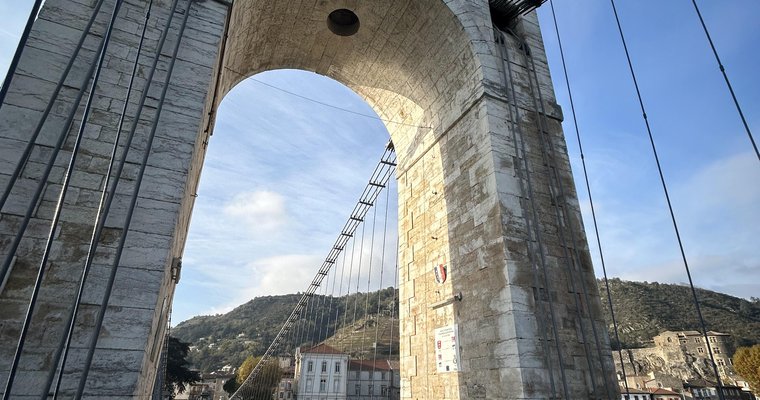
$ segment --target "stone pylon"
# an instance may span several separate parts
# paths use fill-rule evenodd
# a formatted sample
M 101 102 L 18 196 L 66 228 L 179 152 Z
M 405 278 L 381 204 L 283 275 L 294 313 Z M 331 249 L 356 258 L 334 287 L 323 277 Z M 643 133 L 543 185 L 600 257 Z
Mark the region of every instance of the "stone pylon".
M 80 131 L 92 75 L 116 0 L 47 0 L 33 27 L 0 112 L 0 189 L 10 191 L 0 213 L 0 259 L 9 260 L 0 295 L 0 378 L 7 379 L 33 291 L 37 298 L 15 374 L 11 398 L 40 398 L 55 379 L 55 370 L 87 256 L 110 158 L 136 59 L 138 63 L 115 161 L 129 148 L 97 245 L 79 306 L 60 386 L 62 398 L 74 398 L 81 381 L 84 398 L 148 398 L 152 392 L 197 185 L 218 104 L 237 83 L 257 73 L 278 68 L 304 69 L 331 77 L 358 92 L 390 124 L 386 124 L 398 155 L 400 306 L 402 397 L 421 399 L 613 399 L 617 394 L 608 340 L 561 127 L 562 113 L 555 100 L 536 14 L 514 15 L 504 1 L 468 0 L 361 1 L 211 0 L 154 0 L 142 49 L 139 45 L 149 0 L 123 0 L 113 27 L 84 126 Z M 37 292 L 34 287 L 63 184 L 68 186 Z M 80 146 L 70 175 L 67 170 L 76 145 Z M 91 337 L 100 326 L 96 343 Z

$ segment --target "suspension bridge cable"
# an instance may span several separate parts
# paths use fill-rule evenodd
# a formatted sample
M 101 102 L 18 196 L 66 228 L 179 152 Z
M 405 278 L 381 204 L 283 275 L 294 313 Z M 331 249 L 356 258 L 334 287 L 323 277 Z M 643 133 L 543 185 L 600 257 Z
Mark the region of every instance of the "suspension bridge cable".
M 343 288 L 343 283 L 345 272 L 346 259 L 347 251 L 343 251 L 343 262 L 341 268 L 340 282 L 338 294 L 339 298 L 341 296 Z M 333 333 L 334 335 L 338 329 L 339 309 L 340 310 L 339 304 L 337 307 L 336 305 Z M 352 237 L 352 244 L 354 241 Z
M 549 344 L 548 323 L 545 319 L 547 314 L 545 308 L 538 275 L 540 269 L 546 269 L 546 262 L 544 258 L 542 241 L 538 225 L 538 216 L 533 202 L 534 198 L 525 141 L 520 122 L 520 116 L 510 54 L 507 34 L 494 27 L 497 37 L 501 44 L 501 55 L 505 78 L 505 85 L 509 87 L 507 94 L 509 99 L 510 128 L 517 157 L 522 159 L 523 169 L 516 167 L 516 171 L 522 197 L 530 200 L 530 206 L 524 217 L 526 222 L 528 255 L 534 282 L 534 300 L 539 310 L 536 320 L 542 336 L 541 340 L 553 399 L 558 397 L 555 381 L 553 364 Z M 544 286 L 545 292 L 547 292 L 547 305 L 553 318 L 554 314 L 551 302 L 551 296 L 548 292 L 548 287 Z M 563 375 L 561 358 L 558 347 L 559 368 Z M 533 245 L 534 235 L 537 248 Z M 555 328 L 555 341 L 558 346 Z M 567 400 L 567 390 L 564 395 Z
M 362 223 L 362 230 L 359 250 L 358 261 L 358 269 L 356 275 L 356 293 L 354 297 L 354 308 L 353 313 L 352 324 L 356 324 L 357 318 L 358 303 L 360 295 L 360 282 L 363 260 L 364 243 L 365 233 L 365 228 L 366 224 Z M 349 357 L 351 357 L 353 351 L 354 343 L 353 339 L 348 343 L 350 344 L 349 351 Z
M 701 310 L 698 298 L 689 267 L 682 240 L 680 234 L 661 165 L 651 129 L 648 119 L 640 90 L 626 42 L 615 3 L 615 0 L 610 0 L 618 29 L 635 89 L 638 100 L 656 164 L 661 184 L 663 189 L 674 231 L 676 236 L 681 257 L 686 271 L 696 310 L 703 333 L 704 340 L 707 345 L 708 351 L 712 365 L 713 371 L 717 380 L 718 392 L 720 400 L 725 400 L 722 388 L 722 382 L 717 367 L 712 349 L 709 343 L 706 325 Z
M 318 100 L 293 92 L 255 78 L 248 78 L 251 80 L 268 87 L 282 92 L 320 105 L 338 110 L 344 112 L 367 118 L 378 120 L 387 123 L 416 128 L 432 129 L 432 127 L 401 122 L 382 118 L 375 115 L 366 114 L 341 107 Z M 232 70 L 226 67 L 225 68 Z
M 347 289 L 344 307 L 343 314 L 343 320 L 342 327 L 347 327 L 347 320 L 351 290 L 351 279 L 353 275 L 353 269 L 355 257 L 356 243 L 357 239 L 355 237 L 352 243 L 352 250 L 350 260 L 348 276 L 346 277 L 347 285 Z
M 383 278 L 385 267 L 385 256 L 387 233 L 388 212 L 389 206 L 389 201 L 390 187 L 386 192 L 383 226 L 383 232 L 381 249 L 380 272 L 380 279 L 377 300 L 376 320 L 374 346 L 373 345 L 374 350 L 371 377 L 374 378 L 377 359 L 379 337 L 379 332 L 381 316 L 381 297 L 383 289 Z M 368 297 L 369 295 L 369 288 L 368 290 Z
M 361 338 L 361 342 L 359 350 L 361 359 L 365 360 L 365 334 L 367 330 L 369 321 L 369 316 L 368 311 L 369 305 L 371 278 L 372 280 L 372 271 L 374 247 L 374 242 L 376 229 L 377 211 L 377 207 L 373 207 L 373 219 L 371 231 L 370 250 L 368 265 L 367 280 L 367 292 L 365 298 L 364 319 Z M 359 374 L 360 380 L 361 382 L 361 375 L 363 367 L 363 363 L 360 363 Z
M 328 272 L 335 264 L 338 257 L 348 241 L 355 233 L 359 224 L 369 210 L 368 204 L 373 204 L 376 199 L 391 177 L 396 166 L 396 156 L 392 143 L 389 143 L 384 152 L 361 196 L 359 201 L 354 208 L 322 265 L 306 291 L 301 298 L 257 364 L 235 393 L 231 397 L 231 399 L 241 399 L 241 396 L 247 392 L 249 386 L 255 383 L 262 369 L 273 355 L 280 349 L 285 335 L 289 334 L 297 318 L 300 318 L 309 298 L 314 293 L 321 283 L 324 277 L 323 272 Z
M 97 57 L 95 57 L 90 64 L 89 68 L 78 90 L 54 147 L 49 157 L 38 183 L 25 211 L 23 219 L 12 241 L 7 254 L 0 269 L 0 282 L 5 282 L 19 246 L 43 193 L 57 157 L 68 136 L 69 129 L 71 128 L 80 103 L 85 94 L 87 85 L 93 75 L 97 65 Z M 10 195 L 11 190 L 25 164 L 34 145 L 34 141 L 44 124 L 47 114 L 43 113 L 43 117 L 39 121 L 34 133 L 27 145 L 23 154 L 12 175 L 0 201 L 1 210 Z M 49 102 L 46 108 L 48 114 L 52 109 L 57 92 L 54 91 L 54 95 Z M 106 42 L 101 38 L 95 54 L 99 54 Z M 69 71 L 65 71 L 59 82 L 60 87 L 55 89 L 59 91 Z M 72 56 L 67 67 L 72 66 L 74 61 Z M 98 12 L 94 12 L 91 21 L 95 19 Z M 79 38 L 83 43 L 86 34 Z M 96 6 L 96 11 L 99 11 L 99 6 Z
M 327 293 L 328 287 L 331 281 L 329 276 L 330 275 L 326 276 L 327 282 L 323 285 L 324 287 L 322 298 L 320 304 L 320 311 L 319 324 L 315 324 L 317 343 L 322 342 L 323 339 L 321 326 L 322 327 L 325 323 L 324 319 L 325 315 L 325 308 L 327 301 Z M 332 270 L 333 274 L 337 269 L 335 266 Z M 334 287 L 334 281 L 333 284 Z
M 29 138 L 20 158 L 11 175 L 0 199 L 0 210 L 3 208 L 10 194 L 11 190 L 15 184 L 31 153 L 38 137 L 50 112 L 52 111 L 55 101 L 63 87 L 66 79 L 71 70 L 96 19 L 105 0 L 98 0 L 88 21 L 82 32 L 66 65 L 39 120 L 32 134 Z M 81 92 L 85 88 L 92 74 L 88 74 L 86 78 L 79 87 Z M 5 274 L 0 272 L 0 279 Z M 79 105 L 79 100 L 75 104 Z M 65 134 L 65 130 L 60 134 Z M 2 105 L 2 101 L 0 101 L 0 106 Z M 95 61 L 93 58 L 93 65 Z
M 711 36 L 697 4 L 696 0 L 692 0 L 693 5 L 710 46 L 725 82 L 741 120 L 758 160 L 760 161 L 760 152 L 751 131 L 730 81 L 725 68 L 719 56 Z
M 564 184 L 558 172 L 557 159 L 557 153 L 551 136 L 546 130 L 548 126 L 546 119 L 546 111 L 543 97 L 535 65 L 528 43 L 523 39 L 524 54 L 528 58 L 532 75 L 535 80 L 535 87 L 529 73 L 529 84 L 533 105 L 539 117 L 537 119 L 540 136 L 541 148 L 547 172 L 549 190 L 553 200 L 558 198 L 552 182 L 556 182 L 565 212 L 562 212 L 558 201 L 554 201 L 554 210 L 567 268 L 568 277 L 570 281 L 576 306 L 579 312 L 578 318 L 588 364 L 593 391 L 596 392 L 596 383 L 593 372 L 593 363 L 585 331 L 582 302 L 576 295 L 575 276 L 573 272 L 573 263 L 581 273 L 583 264 L 579 256 L 574 224 L 570 214 L 571 210 L 565 193 Z M 595 323 L 591 319 L 590 298 L 583 276 L 579 280 L 589 317 L 591 328 L 602 375 L 602 381 L 608 396 L 611 392 L 606 375 L 606 371 L 603 361 L 601 345 Z M 565 233 L 565 222 L 568 226 L 570 239 L 572 246 L 572 251 L 569 250 Z M 538 106 L 533 91 L 534 86 L 538 95 Z M 548 136 L 548 140 L 544 140 L 544 133 Z M 550 160 L 554 160 L 554 166 Z
M 116 153 L 119 145 L 128 105 L 132 93 L 134 81 L 137 75 L 137 71 L 154 0 L 150 0 L 147 7 L 141 34 L 126 93 L 124 99 L 124 103 L 117 126 L 117 130 L 112 149 L 95 218 L 96 222 L 92 233 L 84 267 L 80 278 L 78 292 L 65 326 L 68 326 L 66 335 L 62 337 L 53 359 L 53 364 L 45 386 L 45 393 L 49 392 L 55 375 L 56 369 L 60 367 L 60 371 L 57 377 L 56 385 L 53 394 L 53 399 L 56 400 L 62 379 L 63 369 L 67 356 L 75 324 L 74 319 L 77 314 L 84 291 L 87 275 L 94 256 L 95 244 L 99 241 L 103 226 L 99 223 L 104 217 L 103 212 L 106 199 L 108 184 L 112 176 Z M 63 355 L 63 361 L 60 360 Z
M 20 359 L 22 354 L 43 279 L 58 225 L 77 159 L 88 118 L 92 108 L 92 104 L 102 69 L 104 59 L 109 47 L 112 32 L 123 0 L 117 0 L 114 6 L 110 20 L 105 32 L 95 65 L 95 71 L 91 84 L 88 97 L 85 103 L 81 122 L 76 134 L 74 143 L 58 197 L 45 246 L 42 254 L 39 268 L 32 291 L 29 303 L 19 336 L 17 347 L 12 361 L 3 397 L 4 400 L 9 399 Z M 79 107 L 72 106 L 73 111 Z M 44 185 L 44 179 L 39 183 Z M 9 257 L 15 255 L 10 252 Z M 62 137 L 68 136 L 64 133 Z
M 589 370 L 589 377 L 591 381 L 592 393 L 597 392 L 597 384 L 593 372 L 593 363 L 590 354 L 585 325 L 582 314 L 583 310 L 580 300 L 577 296 L 577 290 L 573 270 L 574 260 L 570 255 L 565 231 L 563 218 L 558 199 L 564 196 L 561 180 L 557 174 L 556 154 L 549 155 L 548 148 L 554 149 L 550 137 L 548 147 L 544 135 L 550 135 L 547 129 L 546 116 L 539 82 L 530 48 L 525 40 L 512 32 L 514 36 L 522 43 L 523 54 L 528 74 L 528 83 L 532 104 L 536 114 L 535 122 L 538 134 L 542 158 L 547 179 L 547 185 L 557 224 L 557 232 L 560 239 L 568 280 L 578 314 L 578 321 L 585 354 Z M 573 240 L 573 250 L 577 249 L 571 227 L 570 235 Z M 558 182 L 560 194 L 554 186 L 554 181 Z M 567 214 L 567 203 L 563 214 Z M 577 265 L 580 271 L 581 265 L 579 261 Z M 536 90 L 539 98 L 537 102 L 536 98 Z M 599 349 L 601 360 L 601 350 Z M 532 82 L 535 78 L 536 83 Z
M 321 337 L 324 341 L 328 336 L 329 327 L 331 323 L 332 317 L 333 304 L 335 297 L 335 291 L 337 278 L 337 272 L 338 268 L 336 267 L 332 268 L 333 276 L 332 283 L 332 287 L 331 291 L 329 304 L 328 309 L 328 318 L 327 322 L 323 324 L 324 329 Z M 347 252 L 343 251 L 343 257 L 341 263 L 341 269 L 343 270 L 345 266 L 346 257 L 346 253 Z M 342 281 L 341 284 L 342 287 Z M 336 310 L 337 313 L 337 307 Z
M 84 391 L 87 381 L 108 305 L 115 281 L 121 258 L 137 203 L 138 195 L 148 162 L 166 97 L 177 58 L 194 0 L 188 0 L 184 16 L 178 31 L 176 40 L 169 63 L 153 121 L 149 131 L 144 152 L 142 157 L 124 222 L 121 228 L 121 233 L 112 264 L 111 269 L 95 322 L 95 327 L 88 346 L 75 398 L 80 398 Z
M 605 283 L 608 305 L 610 309 L 611 316 L 615 337 L 618 347 L 618 354 L 621 361 L 621 367 L 626 393 L 630 394 L 622 353 L 622 348 L 619 336 L 619 331 L 612 303 L 612 299 L 604 257 L 593 200 L 583 148 L 572 94 L 561 37 L 558 25 L 553 1 L 549 0 L 551 10 L 560 53 L 563 71 L 567 88 L 575 132 L 578 145 L 582 168 L 591 210 L 595 237 L 599 251 L 601 264 Z

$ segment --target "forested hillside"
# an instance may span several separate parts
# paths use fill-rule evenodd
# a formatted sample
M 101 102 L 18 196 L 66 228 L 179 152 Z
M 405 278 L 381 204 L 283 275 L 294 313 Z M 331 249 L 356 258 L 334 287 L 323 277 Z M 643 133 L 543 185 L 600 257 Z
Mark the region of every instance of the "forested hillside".
M 263 354 L 299 301 L 301 294 L 258 297 L 240 306 L 225 314 L 195 317 L 181 323 L 172 330 L 171 335 L 191 344 L 193 348 L 188 357 L 195 367 L 203 371 L 210 371 L 226 365 L 239 366 L 247 356 Z M 336 327 L 335 314 L 339 315 L 337 328 L 349 327 L 365 319 L 365 306 L 368 315 L 376 315 L 380 303 L 380 316 L 399 315 L 395 301 L 396 291 L 390 287 L 376 292 L 353 294 L 347 297 L 314 296 L 309 306 L 307 323 L 298 326 L 305 331 L 301 334 L 301 343 L 312 337 L 331 337 Z
M 615 314 L 619 327 L 620 338 L 624 348 L 639 347 L 646 346 L 653 336 L 667 330 L 694 330 L 701 331 L 690 288 L 682 285 L 624 281 L 619 279 L 610 279 L 610 286 Z M 708 330 L 732 334 L 734 347 L 760 344 L 760 301 L 750 301 L 725 294 L 702 289 L 696 289 Z M 615 347 L 610 314 L 605 298 L 603 302 L 605 317 L 608 323 L 611 339 Z M 606 296 L 604 283 L 600 280 L 599 287 L 602 296 Z
M 248 355 L 260 355 L 265 351 L 300 298 L 300 294 L 269 296 L 256 298 L 223 315 L 196 317 L 182 323 L 172 330 L 172 335 L 194 345 L 189 358 L 196 368 L 207 371 L 219 368 L 227 364 L 238 367 Z M 633 282 L 611 279 L 610 288 L 623 346 L 629 348 L 646 346 L 653 336 L 667 330 L 701 330 L 688 286 L 641 282 Z M 390 288 L 369 294 L 366 319 L 364 310 L 367 295 L 362 293 L 340 298 L 316 296 L 312 303 L 317 306 L 310 309 L 310 318 L 302 338 L 334 336 L 336 327 L 334 315 L 339 314 L 337 328 L 340 334 L 330 340 L 330 344 L 351 343 L 355 352 L 361 346 L 359 341 L 370 347 L 374 341 L 373 324 L 380 324 L 383 334 L 378 340 L 384 349 L 390 335 L 390 326 L 398 330 L 398 322 L 389 320 L 390 315 L 398 316 L 398 309 L 396 291 Z M 731 334 L 735 347 L 760 344 L 760 301 L 751 301 L 699 288 L 698 294 L 708 329 Z M 605 297 L 602 302 L 612 342 L 615 347 L 611 320 Z M 599 281 L 600 292 L 605 296 L 604 283 Z M 376 316 L 379 301 L 381 313 Z M 397 346 L 397 338 L 389 345 Z

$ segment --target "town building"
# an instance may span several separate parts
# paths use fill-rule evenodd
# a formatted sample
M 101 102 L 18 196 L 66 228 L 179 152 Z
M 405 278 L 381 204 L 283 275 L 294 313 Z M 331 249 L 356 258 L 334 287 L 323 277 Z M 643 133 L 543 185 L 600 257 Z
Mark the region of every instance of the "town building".
M 615 351 L 613 355 L 620 384 L 623 385 L 621 364 L 625 366 L 627 382 L 629 386 L 641 389 L 650 388 L 663 388 L 678 391 L 683 388 L 683 382 L 694 379 L 715 376 L 710 355 L 712 351 L 722 384 L 746 387 L 745 380 L 734 371 L 731 357 L 732 351 L 729 334 L 711 331 L 707 332 L 707 338 L 698 331 L 665 331 L 653 338 L 653 345 L 645 348 L 627 349 L 622 350 L 623 360 Z
M 381 399 L 396 400 L 400 398 L 400 378 L 398 365 L 398 361 L 383 359 L 378 360 L 350 360 L 347 391 L 347 397 L 350 400 L 369 399 Z
M 694 400 L 718 400 L 721 398 L 718 394 L 717 383 L 701 379 L 696 380 L 691 380 L 685 383 L 684 387 L 691 395 Z M 722 387 L 723 400 L 754 400 L 755 396 L 750 392 L 743 390 L 742 387 L 730 385 L 723 385 Z
M 277 392 L 275 394 L 275 399 L 282 399 L 286 400 L 295 398 L 294 387 L 294 377 L 285 377 L 280 380 L 277 388 Z
M 346 390 L 348 370 L 348 355 L 334 348 L 324 344 L 320 344 L 312 347 L 298 348 L 295 355 L 295 373 L 293 384 L 296 398 L 300 400 L 346 400 Z
M 697 331 L 666 331 L 654 337 L 653 340 L 656 347 L 666 352 L 683 353 L 697 358 L 703 363 L 709 363 L 711 350 L 721 378 L 722 379 L 731 379 L 735 378 L 736 374 L 733 369 L 732 362 L 730 356 L 732 352 L 729 346 L 730 335 L 723 333 L 711 331 L 707 332 L 707 343 L 704 335 Z
M 651 394 L 651 400 L 683 400 L 682 394 L 671 390 L 660 388 L 652 388 L 648 389 Z
M 621 396 L 621 400 L 651 400 L 652 398 L 651 394 L 647 391 L 629 387 L 626 391 L 626 387 L 621 387 L 620 390 Z
M 179 400 L 229 400 L 229 394 L 223 390 L 224 383 L 234 375 L 217 372 L 211 372 L 213 373 L 203 375 L 201 381 L 188 385 L 183 393 L 179 394 L 175 394 L 174 399 Z

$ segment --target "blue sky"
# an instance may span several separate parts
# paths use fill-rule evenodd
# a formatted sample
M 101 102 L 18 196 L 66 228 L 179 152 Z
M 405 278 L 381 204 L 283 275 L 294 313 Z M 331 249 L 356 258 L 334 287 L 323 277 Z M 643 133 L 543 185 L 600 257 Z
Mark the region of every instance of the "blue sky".
M 342 226 L 389 138 L 381 121 L 332 108 L 280 91 L 261 82 L 325 103 L 364 114 L 375 114 L 353 91 L 327 78 L 301 71 L 269 71 L 241 83 L 224 98 L 208 152 L 185 253 L 183 275 L 175 297 L 173 321 L 177 323 L 194 315 L 223 312 L 256 296 L 304 291 Z M 754 156 L 689 0 L 620 1 L 618 6 L 675 209 L 693 275 L 697 285 L 743 297 L 760 296 L 760 161 Z M 557 1 L 557 9 L 609 274 L 626 279 L 683 283 L 686 278 L 610 6 L 605 0 Z M 699 1 L 704 16 L 755 135 L 760 136 L 760 82 L 756 71 L 760 61 L 760 3 L 755 0 Z M 556 91 L 566 116 L 565 129 L 577 184 L 582 184 L 581 167 L 548 3 L 539 11 Z M 5 72 L 32 1 L 0 1 L 0 70 Z M 591 218 L 584 186 L 578 189 L 587 227 L 591 229 Z M 596 270 L 602 273 L 592 231 L 588 229 Z M 391 284 L 386 274 L 383 286 Z M 395 220 L 389 230 L 395 233 Z

